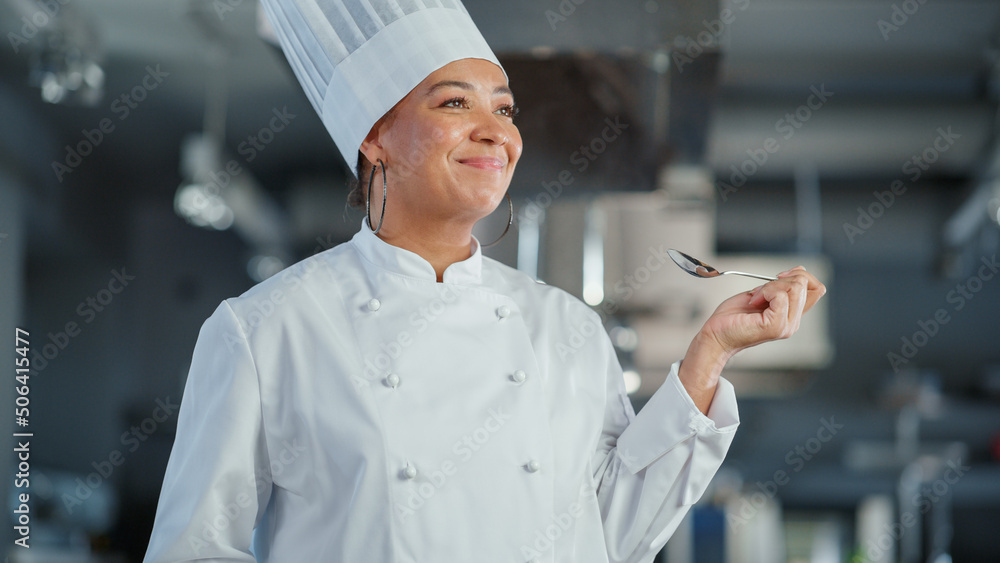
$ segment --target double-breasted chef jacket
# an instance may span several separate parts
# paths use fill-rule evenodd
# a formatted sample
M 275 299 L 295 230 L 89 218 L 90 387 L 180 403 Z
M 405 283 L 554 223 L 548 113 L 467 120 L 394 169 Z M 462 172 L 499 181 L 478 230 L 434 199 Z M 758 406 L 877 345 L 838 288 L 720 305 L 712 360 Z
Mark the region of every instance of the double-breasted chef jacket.
M 383 242 L 364 224 L 352 240 L 304 260 L 221 305 L 203 325 L 195 348 L 179 414 L 177 434 L 166 472 L 146 562 L 201 561 L 301 563 L 438 563 L 541 562 L 590 563 L 651 561 L 721 465 L 739 422 L 733 385 L 722 378 L 707 417 L 698 410 L 677 377 L 678 365 L 637 416 L 625 392 L 621 368 L 598 314 L 570 295 L 484 256 L 473 239 L 470 258 L 449 266 L 438 283 L 432 266 L 419 255 Z

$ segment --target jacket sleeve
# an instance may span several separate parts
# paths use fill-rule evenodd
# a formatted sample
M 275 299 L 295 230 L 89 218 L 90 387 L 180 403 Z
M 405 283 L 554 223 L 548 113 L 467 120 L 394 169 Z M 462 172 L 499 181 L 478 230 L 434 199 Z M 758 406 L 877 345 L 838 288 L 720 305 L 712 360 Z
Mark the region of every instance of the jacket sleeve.
M 651 562 L 672 534 L 692 504 L 701 497 L 725 457 L 739 423 L 734 389 L 730 382 L 721 377 L 707 417 L 699 411 L 678 378 L 679 362 L 674 363 L 666 380 L 636 416 L 625 393 L 621 369 L 612 347 L 608 341 L 607 404 L 602 438 L 594 461 L 597 495 L 602 517 L 609 560 L 613 562 Z
M 143 563 L 162 563 L 188 561 L 254 562 L 250 549 L 254 527 L 259 523 L 270 496 L 272 484 L 262 420 L 260 395 L 256 369 L 244 334 L 228 302 L 223 302 L 203 325 L 197 341 L 180 408 L 176 435 L 163 482 L 151 538 Z

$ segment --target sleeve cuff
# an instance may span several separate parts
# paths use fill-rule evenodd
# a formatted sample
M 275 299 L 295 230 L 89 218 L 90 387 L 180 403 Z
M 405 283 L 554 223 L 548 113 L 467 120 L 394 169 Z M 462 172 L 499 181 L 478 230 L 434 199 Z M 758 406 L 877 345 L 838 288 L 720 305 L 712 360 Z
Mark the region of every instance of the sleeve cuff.
M 680 362 L 674 362 L 667 378 L 619 437 L 617 445 L 619 456 L 627 469 L 635 474 L 678 446 L 699 435 L 699 440 L 717 441 L 728 446 L 739 424 L 735 392 L 731 383 L 720 377 L 718 386 L 707 416 L 698 410 L 677 375 Z

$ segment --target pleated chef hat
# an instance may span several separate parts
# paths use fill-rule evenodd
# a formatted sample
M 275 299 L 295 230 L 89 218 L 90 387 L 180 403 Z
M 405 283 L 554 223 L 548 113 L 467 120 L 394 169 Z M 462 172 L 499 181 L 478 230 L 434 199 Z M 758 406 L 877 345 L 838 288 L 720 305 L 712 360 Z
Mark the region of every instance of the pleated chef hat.
M 262 7 L 298 80 L 352 171 L 356 168 L 359 147 L 376 122 L 431 73 L 451 62 L 467 58 L 485 59 L 501 66 L 460 0 L 261 0 Z

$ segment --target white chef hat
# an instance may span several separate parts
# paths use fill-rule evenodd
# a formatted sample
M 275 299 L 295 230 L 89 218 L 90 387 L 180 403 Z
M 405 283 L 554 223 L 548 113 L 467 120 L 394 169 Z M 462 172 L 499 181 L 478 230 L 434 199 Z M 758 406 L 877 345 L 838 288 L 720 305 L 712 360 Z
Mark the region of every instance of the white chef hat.
M 451 62 L 467 58 L 485 59 L 502 67 L 469 15 L 460 0 L 261 0 L 262 7 L 296 76 L 351 170 L 355 171 L 360 145 L 376 122 L 431 73 Z

